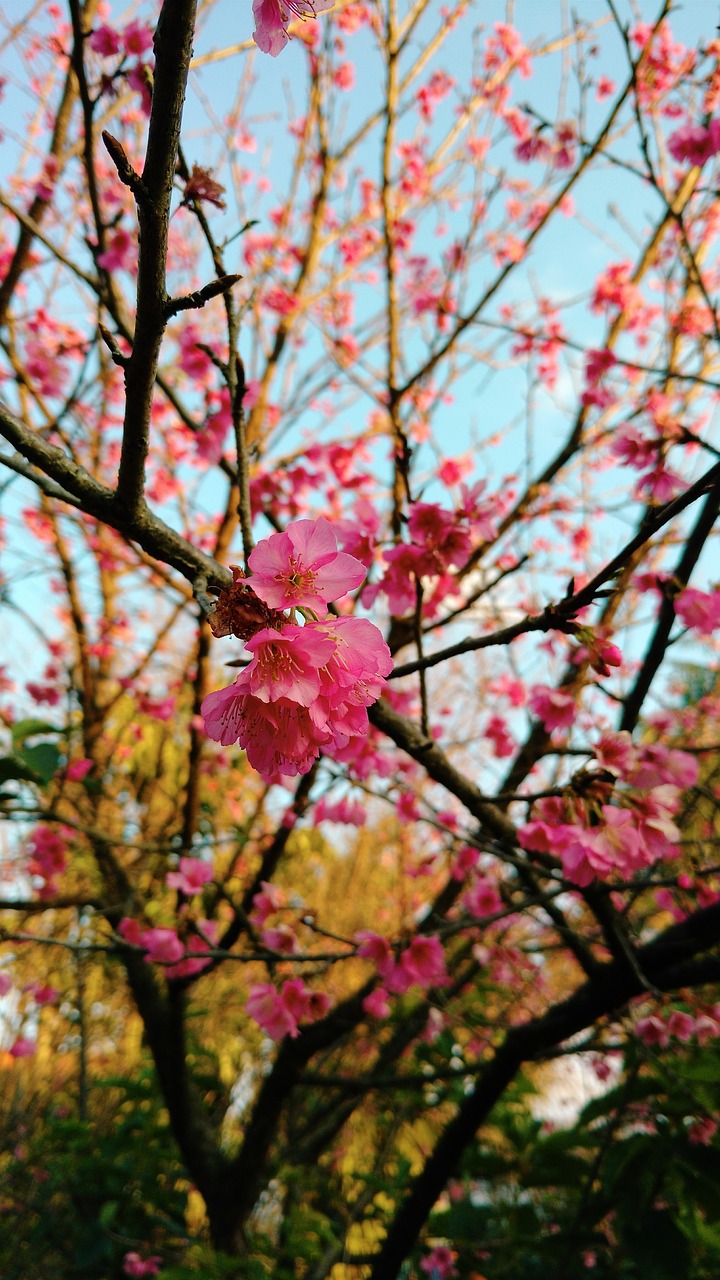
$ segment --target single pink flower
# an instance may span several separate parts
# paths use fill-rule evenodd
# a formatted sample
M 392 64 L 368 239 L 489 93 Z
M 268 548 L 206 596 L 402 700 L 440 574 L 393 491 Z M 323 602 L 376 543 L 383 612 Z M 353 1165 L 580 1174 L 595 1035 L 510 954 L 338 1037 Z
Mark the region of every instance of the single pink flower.
M 295 932 L 290 926 L 283 924 L 262 929 L 259 936 L 262 945 L 271 951 L 287 955 L 297 954 L 301 949 Z
M 126 55 L 139 57 L 152 47 L 153 39 L 152 29 L 136 20 L 134 20 L 125 27 L 122 33 L 122 41 Z
M 426 1273 L 432 1280 L 447 1280 L 458 1273 L 454 1265 L 457 1253 L 446 1246 L 436 1246 L 420 1261 L 420 1269 Z
M 123 917 L 119 923 L 117 929 L 118 935 L 127 943 L 132 946 L 142 946 L 143 931 L 141 923 L 136 919 L 129 917 Z
M 415 985 L 425 988 L 444 984 L 447 979 L 444 954 L 439 938 L 435 935 L 417 935 L 411 942 L 408 947 L 401 955 L 397 964 L 388 976 L 387 984 L 390 990 L 402 992 Z
M 126 229 L 120 227 L 109 237 L 107 249 L 97 257 L 98 265 L 110 272 L 123 269 L 128 270 L 133 266 L 137 256 L 137 239 L 132 237 Z
M 720 589 L 708 593 L 695 588 L 686 587 L 675 600 L 675 613 L 680 618 L 684 625 L 702 635 L 710 636 L 716 631 L 720 629 Z
M 281 995 L 272 983 L 259 983 L 251 985 L 246 1005 L 247 1012 L 273 1040 L 278 1041 L 289 1035 L 293 1038 L 298 1037 L 299 1031 L 296 1020 Z
M 492 882 L 484 879 L 478 879 L 465 893 L 461 901 L 464 908 L 469 914 L 478 919 L 494 915 L 502 910 L 502 903 L 496 887 Z
M 184 955 L 184 947 L 174 930 L 167 928 L 153 928 L 144 932 L 142 936 L 142 943 L 147 949 L 146 961 L 164 964 L 176 964 Z
M 174 888 L 188 896 L 193 896 L 201 892 L 204 887 L 213 877 L 213 869 L 211 865 L 197 858 L 181 857 L 178 870 L 169 872 L 166 878 L 166 883 L 169 888 Z
M 285 895 L 281 889 L 267 881 L 261 881 L 261 890 L 255 894 L 252 900 L 252 920 L 255 925 L 262 926 L 269 917 L 285 905 Z
M 250 764 L 264 777 L 272 777 L 279 772 L 287 777 L 307 772 L 323 747 L 332 741 L 323 709 L 309 709 L 284 697 L 271 704 L 243 692 L 236 682 L 230 686 L 212 693 L 205 698 L 201 708 L 207 735 L 225 746 L 237 742 L 246 751 Z
M 358 801 L 345 797 L 334 803 L 329 802 L 323 797 L 315 804 L 314 817 L 315 826 L 323 820 L 350 825 L 363 826 L 367 818 L 367 814 L 363 805 Z
M 336 647 L 332 638 L 313 626 L 301 627 L 290 625 L 279 632 L 268 628 L 246 641 L 246 647 L 254 656 L 252 661 L 236 680 L 237 687 L 267 703 L 274 702 L 283 697 L 307 707 L 313 702 L 320 690 L 319 670 L 331 659 Z
M 154 1276 L 158 1274 L 163 1259 L 156 1254 L 143 1259 L 140 1254 L 135 1251 L 131 1251 L 125 1254 L 123 1261 L 123 1271 L 127 1276 L 134 1277 Z
M 387 991 L 382 987 L 378 987 L 371 992 L 363 1001 L 363 1009 L 369 1016 L 380 1019 L 388 1017 L 391 1011 L 391 1006 L 389 1000 Z
M 602 818 L 600 825 L 587 834 L 590 848 L 589 859 L 600 877 L 614 871 L 628 877 L 653 861 L 653 856 L 649 853 L 638 829 L 634 815 L 628 810 L 611 805 L 603 805 L 601 810 Z
M 91 49 L 102 57 L 111 57 L 117 55 L 120 51 L 120 38 L 118 33 L 104 24 L 92 32 L 88 42 Z
M 46 984 L 31 984 L 30 988 L 35 1005 L 39 1007 L 56 1003 L 60 997 L 60 992 L 51 986 Z
M 693 1144 L 710 1145 L 712 1142 L 718 1130 L 718 1122 L 708 1117 L 704 1117 L 691 1125 L 688 1131 L 688 1141 Z
M 314 17 L 318 11 L 328 10 L 335 0 L 253 0 L 253 12 L 255 23 L 253 38 L 259 48 L 272 56 L 277 56 L 288 43 L 288 25 L 293 18 L 303 18 Z
M 700 1014 L 695 1021 L 694 1033 L 699 1045 L 704 1046 L 710 1041 L 720 1037 L 720 1020 L 705 1014 Z
M 385 678 L 392 671 L 393 661 L 389 649 L 378 628 L 367 619 L 346 617 L 319 624 L 316 629 L 334 640 L 334 651 L 320 673 L 321 683 L 320 693 L 336 713 L 346 704 L 369 706 L 377 700 L 385 687 Z
M 18 1059 L 31 1056 L 35 1053 L 37 1046 L 36 1042 L 21 1036 L 17 1038 L 8 1051 L 11 1057 Z
M 366 930 L 362 930 L 355 934 L 356 939 L 360 944 L 357 950 L 358 957 L 370 959 L 375 965 L 380 976 L 386 977 L 391 970 L 394 962 L 393 952 L 390 943 L 385 937 Z
M 82 781 L 93 767 L 93 761 L 86 758 L 71 761 L 67 766 L 66 771 L 66 778 L 71 781 Z
M 569 728 L 573 725 L 577 712 L 577 706 L 574 698 L 560 689 L 554 689 L 548 686 L 536 685 L 531 691 L 528 701 L 531 709 L 542 722 L 545 730 L 549 733 L 556 729 Z
M 684 1043 L 689 1042 L 693 1037 L 695 1033 L 695 1018 L 681 1010 L 673 1010 L 670 1014 L 667 1021 L 667 1029 L 670 1035 Z
M 366 576 L 366 567 L 347 553 L 338 552 L 335 533 L 327 520 L 320 518 L 316 520 L 300 520 L 290 524 L 285 532 L 274 534 L 257 544 L 249 558 L 249 565 L 253 575 L 251 585 L 257 596 L 272 608 L 285 609 L 294 607 L 305 608 L 324 614 L 326 604 L 339 598 L 360 585 Z
M 666 1024 L 658 1015 L 649 1015 L 637 1021 L 634 1028 L 636 1035 L 648 1046 L 657 1045 L 665 1048 L 670 1040 Z

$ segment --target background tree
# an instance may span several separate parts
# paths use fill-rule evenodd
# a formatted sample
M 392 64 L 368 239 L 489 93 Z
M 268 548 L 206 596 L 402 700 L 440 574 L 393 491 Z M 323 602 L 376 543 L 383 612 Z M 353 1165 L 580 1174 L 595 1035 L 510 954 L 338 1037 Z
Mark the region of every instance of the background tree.
M 4 1210 L 20 1223 L 5 1249 L 4 1274 L 327 1277 L 472 1276 L 714 1276 L 720 1256 L 717 1121 L 718 752 L 716 524 L 719 503 L 717 266 L 720 45 L 668 0 L 653 13 L 586 5 L 578 14 L 427 1 L 254 4 L 256 30 L 229 0 L 121 8 L 71 0 L 5 18 L 5 175 L 0 196 L 0 349 L 5 637 L 0 795 L 3 823 Z M 556 1133 L 532 1110 L 566 1060 L 595 1097 Z

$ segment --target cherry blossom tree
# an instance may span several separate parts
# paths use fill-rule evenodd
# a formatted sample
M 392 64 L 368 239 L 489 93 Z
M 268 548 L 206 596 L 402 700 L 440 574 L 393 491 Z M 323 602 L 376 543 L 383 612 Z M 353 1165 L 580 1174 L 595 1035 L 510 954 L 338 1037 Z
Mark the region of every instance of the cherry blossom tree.
M 4 664 L 0 669 L 3 1067 L 29 1098 L 41 1071 L 62 1108 L 44 1116 L 46 1160 L 28 1137 L 27 1112 L 4 1117 L 11 1210 L 37 1214 L 19 1247 L 20 1268 L 63 1256 L 31 1194 L 102 1140 L 108 1169 L 134 1153 L 117 1189 L 76 1220 L 91 1235 L 77 1275 L 408 1277 L 710 1275 L 720 1255 L 716 1187 L 720 880 L 718 858 L 718 510 L 720 42 L 675 3 L 516 7 L 415 0 L 172 0 L 136 5 L 70 0 L 30 5 L 2 20 L 4 164 L 0 195 L 0 403 Z M 594 1099 L 557 1133 L 535 1114 L 566 1063 Z M 145 1116 L 147 1143 L 121 1129 L 122 1115 Z M 143 1181 L 136 1169 L 144 1145 L 157 1163 Z

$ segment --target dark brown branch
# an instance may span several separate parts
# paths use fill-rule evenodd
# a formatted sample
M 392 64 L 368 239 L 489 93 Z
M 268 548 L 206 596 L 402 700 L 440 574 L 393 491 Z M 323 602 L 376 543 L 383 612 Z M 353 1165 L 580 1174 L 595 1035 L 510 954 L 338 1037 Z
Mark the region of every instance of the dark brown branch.
M 34 232 L 29 223 L 39 226 L 52 202 L 52 197 L 48 198 L 42 195 L 36 195 L 27 211 L 28 223 L 23 222 L 18 237 L 16 247 L 4 278 L 0 286 L 0 325 L 4 324 L 15 289 L 22 275 L 30 264 Z M 49 157 L 58 160 L 62 157 L 68 135 L 73 109 L 77 99 L 78 87 L 74 68 L 69 66 L 61 100 L 56 116 L 48 153 Z M 86 0 L 83 10 L 83 21 L 90 24 L 98 7 L 98 0 Z
M 168 301 L 165 308 L 166 316 L 170 317 L 184 310 L 197 309 L 203 308 L 208 301 L 227 292 L 243 278 L 241 274 L 229 274 L 211 282 L 199 290 L 184 296 Z
M 643 985 L 629 969 L 614 961 L 604 965 L 598 975 L 540 1017 L 512 1029 L 491 1061 L 479 1072 L 473 1093 L 463 1102 L 442 1135 L 392 1223 L 372 1269 L 371 1280 L 395 1280 L 403 1262 L 414 1247 L 431 1210 L 464 1151 L 524 1062 L 540 1055 L 596 1022 L 599 1018 L 619 1013 L 633 997 L 643 994 Z M 687 983 L 691 973 L 695 982 L 713 980 L 720 970 L 720 960 L 710 956 L 698 963 L 695 959 L 716 943 L 720 926 L 720 903 L 715 905 L 666 930 L 659 938 L 639 949 L 638 958 L 643 971 L 660 990 L 675 990 Z
M 114 164 L 121 182 L 130 189 L 138 205 L 150 203 L 150 194 L 145 186 L 141 177 L 132 166 L 122 145 L 114 136 L 107 131 L 103 131 L 101 136 L 106 149 Z
M 718 501 L 716 490 L 720 494 L 720 463 L 716 465 L 681 495 L 661 507 L 643 523 L 640 530 L 583 588 L 559 601 L 557 605 L 551 604 L 538 617 L 528 617 L 513 625 L 479 638 L 468 638 L 420 660 L 395 666 L 390 678 L 399 678 L 437 665 L 451 658 L 489 647 L 508 644 L 514 639 L 534 631 L 567 630 L 567 623 L 582 609 L 593 602 L 602 588 L 625 566 L 632 555 L 641 548 L 664 526 L 705 493 L 712 491 Z
M 177 157 L 182 113 L 193 40 L 196 0 L 164 0 L 154 39 L 156 60 L 154 89 L 142 183 L 142 192 L 138 194 L 139 249 L 135 332 L 132 352 L 126 371 L 126 404 L 117 491 L 118 500 L 132 516 L 138 514 L 142 508 L 153 391 L 156 378 L 161 343 L 167 319 L 166 266 L 170 208 Z
M 624 702 L 624 707 L 619 728 L 632 731 L 636 724 L 646 697 L 656 674 L 664 658 L 669 638 L 675 619 L 674 599 L 676 591 L 671 588 L 665 592 L 651 641 L 635 681 Z M 716 474 L 714 485 L 707 497 L 693 530 L 686 543 L 673 576 L 676 590 L 686 586 L 720 511 L 720 469 L 715 468 Z

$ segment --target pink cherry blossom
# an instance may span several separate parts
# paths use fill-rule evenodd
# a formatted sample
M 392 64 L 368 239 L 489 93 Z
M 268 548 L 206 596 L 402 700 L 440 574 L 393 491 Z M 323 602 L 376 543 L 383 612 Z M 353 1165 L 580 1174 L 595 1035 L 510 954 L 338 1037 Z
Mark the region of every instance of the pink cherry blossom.
M 493 915 L 502 910 L 502 903 L 496 887 L 492 882 L 485 879 L 479 879 L 474 882 L 463 896 L 461 901 L 464 908 L 469 914 L 478 919 Z
M 719 1126 L 718 1122 L 708 1117 L 704 1117 L 694 1122 L 690 1127 L 687 1134 L 689 1142 L 695 1145 L 710 1145 L 715 1137 Z
M 132 946 L 142 946 L 143 931 L 141 923 L 137 920 L 131 917 L 123 917 L 117 927 L 117 933 L 125 942 Z
M 367 707 L 378 699 L 385 686 L 385 677 L 392 668 L 392 658 L 379 630 L 367 620 L 350 617 L 323 623 L 308 623 L 305 627 L 287 626 L 280 633 L 268 627 L 246 643 L 254 659 L 232 685 L 208 695 L 201 706 L 207 735 L 226 746 L 237 741 L 247 752 L 249 763 L 267 779 L 278 773 L 291 776 L 307 771 L 324 747 L 344 748 L 350 739 L 368 733 Z
M 177 890 L 190 897 L 200 893 L 206 884 L 213 879 L 213 869 L 211 865 L 196 858 L 180 857 L 179 870 L 169 872 L 166 878 L 166 883 L 169 887 Z
M 268 703 L 284 698 L 307 707 L 316 699 L 320 691 L 319 671 L 333 656 L 336 646 L 332 638 L 314 626 L 300 627 L 291 624 L 279 632 L 266 628 L 246 642 L 246 648 L 254 655 L 252 661 L 236 680 L 237 687 Z
M 682 750 L 668 747 L 663 742 L 656 742 L 636 749 L 634 761 L 628 765 L 625 774 L 626 780 L 634 787 L 644 789 L 656 789 L 664 784 L 684 789 L 693 786 L 697 782 L 699 771 L 697 758 Z
M 280 992 L 272 983 L 259 983 L 251 985 L 246 1005 L 247 1012 L 272 1039 L 278 1041 L 288 1035 L 295 1039 L 300 1033 L 298 1022 L 303 1021 L 315 1021 L 326 1013 L 330 1005 L 330 999 L 324 992 L 310 990 L 299 977 L 285 982 Z
M 62 832 L 43 824 L 35 828 L 28 840 L 28 850 L 30 854 L 28 869 L 31 875 L 41 877 L 44 882 L 39 891 L 39 897 L 49 897 L 57 891 L 57 878 L 63 874 L 67 865 L 67 844 Z
M 272 777 L 278 772 L 288 777 L 307 772 L 323 747 L 331 742 L 332 737 L 322 712 L 313 716 L 308 708 L 283 697 L 271 704 L 243 692 L 236 683 L 208 695 L 201 708 L 207 735 L 226 746 L 236 742 L 246 751 L 250 763 L 263 777 Z
M 506 721 L 500 716 L 494 714 L 489 720 L 483 735 L 492 742 L 495 756 L 499 759 L 509 757 L 514 753 L 517 744 L 508 729 Z
M 134 20 L 125 27 L 122 33 L 122 42 L 127 55 L 139 57 L 152 47 L 153 39 L 152 29 L 136 20 Z
M 684 1043 L 689 1042 L 693 1037 L 695 1033 L 695 1019 L 690 1015 L 680 1010 L 673 1010 L 670 1014 L 667 1021 L 667 1029 L 670 1035 Z
M 117 32 L 108 26 L 104 25 L 95 29 L 90 36 L 88 42 L 91 49 L 102 57 L 111 57 L 117 55 L 120 51 L 120 38 Z
M 720 629 L 720 588 L 710 593 L 695 588 L 687 587 L 681 593 L 675 601 L 675 613 L 680 618 L 684 625 L 702 635 L 709 636 Z
M 261 890 L 252 898 L 252 920 L 257 926 L 262 926 L 269 917 L 285 905 L 285 895 L 279 887 L 269 882 L 261 881 Z
M 344 797 L 340 800 L 333 803 L 326 801 L 324 797 L 315 804 L 314 819 L 316 826 L 323 820 L 350 825 L 361 826 L 366 822 L 367 813 L 364 807 L 359 801 Z
M 276 926 L 263 929 L 260 933 L 260 940 L 263 946 L 272 951 L 287 955 L 297 954 L 300 950 L 299 942 L 295 933 L 290 926 L 281 924 Z
M 288 42 L 288 25 L 293 18 L 303 18 L 314 17 L 317 12 L 330 8 L 335 0 L 253 0 L 253 13 L 255 21 L 254 41 L 263 52 L 276 56 L 282 51 Z
M 656 1015 L 649 1015 L 638 1020 L 635 1024 L 635 1034 L 648 1046 L 658 1045 L 664 1048 L 669 1042 L 669 1035 L 665 1022 Z
M 18 1059 L 32 1056 L 35 1053 L 37 1046 L 36 1042 L 20 1035 L 11 1046 L 8 1051 L 11 1057 Z
M 253 575 L 251 585 L 257 596 L 274 609 L 305 608 L 324 614 L 326 605 L 358 587 L 366 576 L 365 566 L 345 552 L 338 552 L 335 533 L 327 520 L 320 518 L 316 520 L 300 520 L 290 524 L 284 533 L 277 533 L 258 543 L 248 559 Z
M 83 758 L 72 761 L 67 765 L 65 773 L 66 778 L 71 781 L 82 781 L 92 768 L 94 763 L 91 759 Z
M 467 530 L 460 525 L 454 513 L 445 510 L 437 504 L 417 502 L 411 507 L 408 523 L 408 529 L 413 543 L 422 547 L 426 554 L 426 564 L 423 572 L 431 575 L 452 565 L 461 565 L 467 558 L 471 549 L 471 542 Z
M 385 977 L 391 971 L 394 961 L 391 945 L 387 938 L 367 930 L 362 930 L 355 935 L 360 944 L 357 950 L 357 955 L 362 958 L 366 958 L 372 961 L 381 977 Z
M 542 685 L 535 685 L 532 690 L 528 700 L 531 709 L 542 722 L 544 727 L 548 733 L 560 728 L 569 728 L 573 725 L 577 712 L 577 708 L 574 698 L 561 690 Z
M 701 167 L 714 155 L 720 151 L 720 119 L 712 119 L 708 126 L 688 124 L 673 132 L 668 139 L 668 149 L 673 157 L 679 162 L 688 162 L 692 165 Z
M 702 1046 L 706 1045 L 709 1041 L 720 1038 L 720 1018 L 716 1017 L 712 1017 L 707 1014 L 700 1014 L 695 1021 L 694 1033 L 698 1043 Z M 717 1006 L 715 1006 L 715 1012 L 717 1012 Z
M 447 1280 L 458 1273 L 454 1265 L 457 1254 L 447 1246 L 441 1245 L 433 1248 L 420 1262 L 420 1269 L 433 1280 Z
M 391 1011 L 391 1006 L 389 1000 L 387 991 L 381 987 L 377 987 L 367 996 L 363 999 L 363 1010 L 371 1017 L 381 1019 L 388 1017 Z
M 135 1251 L 131 1251 L 125 1254 L 123 1261 L 123 1271 L 127 1276 L 134 1277 L 154 1276 L 158 1274 L 163 1259 L 157 1255 L 151 1255 L 144 1259 Z
M 191 976 L 201 972 L 208 967 L 210 961 L 195 953 L 201 952 L 206 953 L 210 951 L 210 943 L 202 937 L 193 937 L 188 944 L 188 951 L 193 953 L 189 956 L 183 953 L 183 958 L 176 962 L 167 966 L 165 972 L 168 979 L 178 978 Z
M 184 955 L 184 947 L 174 930 L 167 928 L 152 928 L 143 932 L 141 941 L 147 950 L 146 961 L 161 964 L 173 964 L 179 961 Z
M 634 816 L 630 811 L 611 805 L 602 805 L 602 823 L 589 834 L 589 861 L 600 876 L 616 871 L 627 878 L 653 860 L 641 838 Z
M 441 942 L 436 935 L 416 935 L 387 976 L 387 985 L 390 990 L 401 993 L 414 985 L 424 988 L 445 984 L 447 977 L 444 954 Z
M 53 987 L 47 984 L 30 984 L 29 990 L 36 1006 L 40 1007 L 51 1004 L 57 1003 L 60 997 L 60 992 Z
M 129 270 L 136 261 L 138 249 L 137 244 L 137 239 L 133 239 L 128 231 L 123 228 L 117 228 L 109 238 L 107 249 L 97 257 L 98 264 L 110 273 L 121 269 Z

